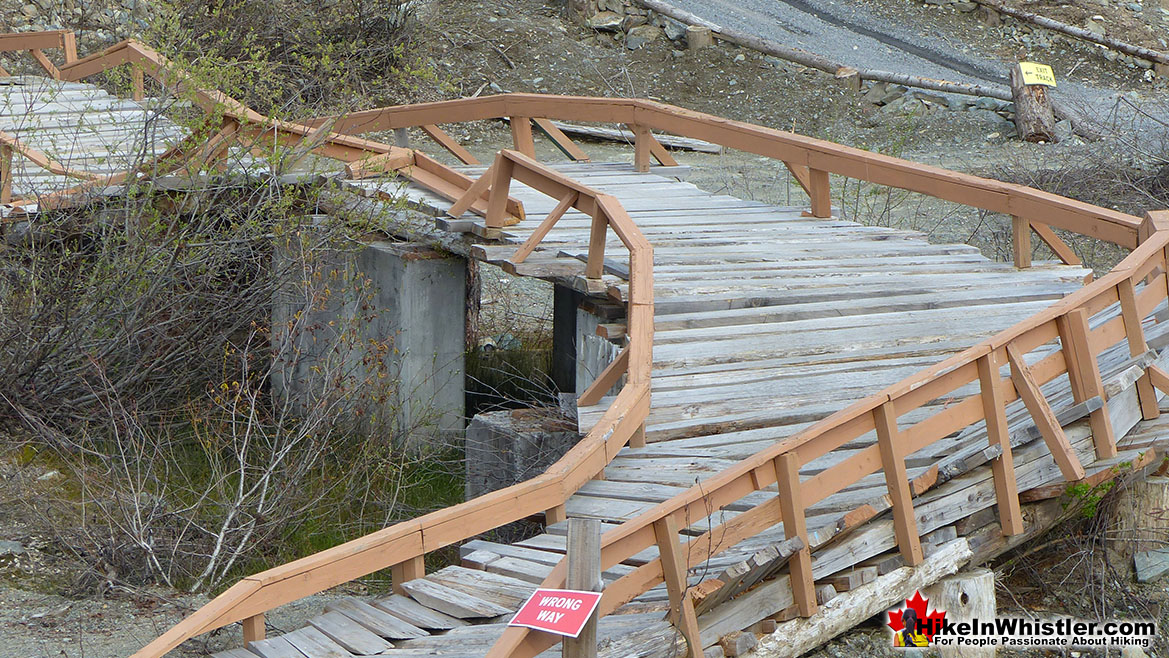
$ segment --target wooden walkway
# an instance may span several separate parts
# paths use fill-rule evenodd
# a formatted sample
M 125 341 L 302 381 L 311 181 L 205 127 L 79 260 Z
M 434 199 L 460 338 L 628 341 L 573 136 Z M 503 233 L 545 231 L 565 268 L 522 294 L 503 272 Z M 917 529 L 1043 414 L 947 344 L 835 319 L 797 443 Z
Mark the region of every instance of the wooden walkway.
M 1017 504 L 1057 499 L 1069 479 L 1089 482 L 1143 467 L 1159 454 L 1169 423 L 1155 416 L 1161 390 L 1169 390 L 1169 214 L 1141 219 L 1031 190 L 648 102 L 511 95 L 378 110 L 299 124 L 266 118 L 220 93 L 194 89 L 193 104 L 227 109 L 221 130 L 183 155 L 217 167 L 230 146 L 249 153 L 268 139 L 372 172 L 376 163 L 414 181 L 405 190 L 432 241 L 470 245 L 468 256 L 574 288 L 592 305 L 627 303 L 629 328 L 619 316 L 581 337 L 580 350 L 614 355 L 653 303 L 649 410 L 636 441 L 626 433 L 610 443 L 601 415 L 618 406 L 610 396 L 577 410 L 587 449 L 566 474 L 510 497 L 451 508 L 463 515 L 408 523 L 245 579 L 138 654 L 157 657 L 187 638 L 242 620 L 245 637 L 256 638 L 221 658 L 350 658 L 352 656 L 483 656 L 504 633 L 507 617 L 554 571 L 566 552 L 566 516 L 599 519 L 615 540 L 601 554 L 622 555 L 621 530 L 640 533 L 636 548 L 606 568 L 607 597 L 635 591 L 600 622 L 601 656 L 682 656 L 687 647 L 678 627 L 665 620 L 680 609 L 693 640 L 712 648 L 725 634 L 796 616 L 904 564 L 963 542 L 975 563 L 1035 535 L 1055 519 L 1032 506 L 1027 520 Z M 517 152 L 533 152 L 528 117 L 625 124 L 637 135 L 634 161 L 644 166 L 655 151 L 651 127 L 781 159 L 811 194 L 811 217 L 804 207 L 778 207 L 700 190 L 683 179 L 686 167 L 657 167 L 647 173 L 620 162 L 552 165 L 514 160 L 522 174 L 547 184 L 543 193 L 523 185 L 509 168 L 510 192 L 532 219 L 499 229 L 478 216 L 446 217 L 452 198 L 471 197 L 484 166 L 447 168 L 416 151 L 353 137 L 362 131 L 417 127 L 464 160 L 465 152 L 434 124 L 510 117 Z M 0 78 L 0 149 L 14 169 L 0 171 L 5 214 L 36 213 L 42 197 L 88 182 L 107 190 L 185 138 L 182 129 L 141 103 L 114 98 L 94 86 L 39 78 Z M 1089 271 L 1052 262 L 1023 269 L 990 261 L 968 246 L 930 244 L 921 233 L 866 226 L 830 217 L 828 173 L 895 186 L 1015 216 L 1042 237 L 1049 224 L 1123 245 L 1137 251 L 1071 306 L 1056 302 L 1080 290 Z M 264 639 L 264 611 L 387 566 L 395 570 L 396 595 L 334 603 L 306 627 Z M 154 78 L 167 62 L 147 47 L 130 42 L 78 60 L 69 34 L 7 35 L 11 49 L 65 48 L 67 63 L 55 75 L 80 79 L 122 65 L 144 66 Z M 420 577 L 424 553 L 484 529 L 549 509 L 545 532 L 510 545 L 479 539 L 464 541 L 461 564 Z M 356 203 L 388 202 L 402 194 L 402 178 L 332 179 Z M 610 228 L 601 277 L 584 276 L 597 219 L 571 209 L 583 199 Z M 639 270 L 615 233 L 640 231 L 652 246 L 653 267 Z M 555 207 L 570 208 L 523 263 L 514 253 Z M 1016 333 L 946 369 L 916 374 L 1026 321 Z M 480 198 L 475 209 L 499 220 L 503 195 Z M 856 401 L 886 396 L 850 417 L 835 417 Z M 840 421 L 820 434 L 801 432 L 825 417 Z M 637 425 L 613 420 L 610 436 Z M 679 550 L 706 551 L 694 562 Z
M 774 206 L 710 193 L 670 177 L 669 167 L 641 174 L 625 163 L 555 165 L 557 172 L 619 199 L 655 248 L 653 395 L 644 448 L 627 448 L 566 503 L 568 516 L 600 519 L 607 528 L 628 520 L 798 430 L 1034 314 L 1082 285 L 1087 269 L 1046 263 L 1026 270 L 988 260 L 971 246 L 931 244 L 919 233 L 806 217 L 803 208 Z M 550 524 L 545 533 L 508 545 L 477 539 L 461 545 L 462 563 L 404 584 L 405 594 L 366 602 L 353 599 L 332 607 L 305 628 L 216 655 L 222 658 L 347 658 L 351 655 L 483 656 L 498 638 L 508 617 L 565 556 L 566 522 Z M 924 489 L 946 479 L 917 502 L 926 554 L 957 536 L 957 522 L 973 538 L 995 518 L 984 514 L 995 502 L 984 426 L 908 456 L 908 475 Z M 732 585 L 697 606 L 704 646 L 783 612 L 793 604 L 786 584 L 756 586 L 777 574 L 792 551 L 779 524 L 690 571 L 691 586 L 715 577 Z M 816 580 L 846 590 L 900 565 L 892 521 L 880 515 L 836 544 L 830 540 L 848 525 L 848 515 L 866 503 L 884 511 L 891 505 L 883 476 L 878 472 L 807 510 Z M 570 211 L 531 258 L 518 266 L 508 259 L 538 224 L 534 220 L 500 230 L 486 228 L 481 219 L 436 219 L 439 228 L 472 232 L 495 242 L 474 247 L 474 256 L 516 272 L 588 288 L 582 274 L 591 218 Z M 673 626 L 663 620 L 669 596 L 662 584 L 600 622 L 601 656 L 681 656 L 686 647 Z M 1062 476 L 1020 401 L 1008 407 L 1020 491 L 1062 482 Z M 1104 380 L 1124 392 L 1112 397 L 1113 423 L 1121 437 L 1141 419 L 1128 377 L 1134 364 L 1127 351 L 1119 350 L 1100 361 Z M 1085 422 L 1067 428 L 1076 452 L 1091 473 L 1137 457 L 1141 450 L 1123 448 L 1119 458 L 1096 464 Z M 1045 386 L 1045 395 L 1067 425 L 1100 405 L 1074 405 L 1066 379 Z M 621 301 L 627 291 L 621 274 L 626 260 L 620 241 L 610 240 L 603 296 Z M 686 537 L 697 535 L 770 497 L 760 491 L 681 530 Z M 801 476 L 812 476 L 876 441 L 870 435 L 803 467 Z M 511 192 L 534 218 L 551 212 L 555 201 L 515 183 Z M 346 188 L 366 196 L 394 193 L 397 182 L 368 180 L 344 183 Z M 651 548 L 602 574 L 609 583 L 658 556 Z M 413 185 L 408 196 L 420 207 L 439 215 L 450 203 Z M 611 400 L 578 410 L 581 433 L 587 432 Z M 1161 435 L 1159 425 L 1145 428 L 1135 440 L 1143 446 Z M 1160 345 L 1167 332 L 1150 326 L 1149 341 Z M 935 405 L 911 413 L 921 419 L 938 410 Z M 1115 309 L 1094 319 L 1102 323 L 1119 312 Z M 1051 350 L 1039 350 L 1027 358 L 1035 362 Z M 476 178 L 485 167 L 461 169 Z

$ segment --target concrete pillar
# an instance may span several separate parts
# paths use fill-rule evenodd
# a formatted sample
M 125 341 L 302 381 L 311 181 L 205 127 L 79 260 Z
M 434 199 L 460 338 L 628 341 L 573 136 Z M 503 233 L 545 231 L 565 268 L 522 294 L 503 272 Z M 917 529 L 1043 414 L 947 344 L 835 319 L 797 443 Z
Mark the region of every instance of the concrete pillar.
M 368 429 L 392 431 L 400 446 L 416 447 L 424 443 L 447 442 L 460 435 L 464 427 L 464 305 L 465 265 L 462 259 L 409 243 L 373 242 L 353 250 L 327 249 L 303 250 L 291 243 L 277 247 L 274 266 L 296 269 L 292 283 L 277 293 L 273 308 L 274 394 L 303 414 L 314 414 L 328 404 L 340 405 Z
M 575 365 L 576 391 L 578 395 L 584 392 L 588 387 L 619 354 L 621 348 L 597 334 L 597 328 L 604 320 L 584 309 L 578 309 L 576 321 L 576 361 Z M 620 383 L 613 390 L 619 390 Z
M 535 477 L 567 452 L 579 438 L 575 425 L 557 409 L 536 408 L 487 412 L 476 415 L 466 429 L 466 498 L 470 499 Z
M 577 315 L 582 293 L 562 285 L 555 285 L 553 299 L 553 336 L 551 374 L 552 379 L 559 392 L 576 393 L 576 365 Z

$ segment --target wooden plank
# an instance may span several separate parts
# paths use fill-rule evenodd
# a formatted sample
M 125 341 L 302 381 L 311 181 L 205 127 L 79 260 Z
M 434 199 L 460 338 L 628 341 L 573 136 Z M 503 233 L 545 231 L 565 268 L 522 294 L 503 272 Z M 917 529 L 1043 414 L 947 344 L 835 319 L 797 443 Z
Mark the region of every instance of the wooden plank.
M 544 118 L 536 118 L 532 120 L 539 131 L 551 140 L 556 147 L 568 157 L 577 162 L 590 162 L 589 156 L 567 136 L 563 130 L 564 126 Z
M 211 658 L 256 658 L 257 654 L 251 652 L 243 649 L 227 649 L 229 650 L 221 651 L 211 654 Z
M 799 473 L 799 462 L 795 454 L 788 452 L 777 456 L 774 461 L 775 476 L 777 481 L 779 505 L 786 539 L 799 538 L 804 547 L 792 556 L 790 565 L 792 597 L 799 608 L 801 615 L 807 617 L 813 615 L 817 610 L 811 566 L 811 554 Z
M 499 616 L 511 612 L 511 610 L 469 594 L 423 578 L 403 584 L 406 593 L 418 602 L 441 613 L 461 619 L 468 619 Z
M 435 125 L 427 124 L 420 127 L 424 132 L 429 137 L 465 164 L 477 165 L 481 162 L 445 132 Z
M 1148 345 L 1145 339 L 1141 316 L 1137 304 L 1133 279 L 1125 277 L 1117 287 L 1125 332 L 1132 356 L 1137 356 L 1144 353 L 1148 350 Z M 1147 373 L 1137 382 L 1139 399 L 1141 403 L 1142 416 L 1146 420 L 1157 418 L 1160 413 L 1156 395 Z
M 310 619 L 309 624 L 326 636 L 351 653 L 358 655 L 374 655 L 393 648 L 393 644 L 380 637 L 340 612 L 332 611 Z
M 327 612 L 339 612 L 369 630 L 383 637 L 393 640 L 402 640 L 429 636 L 427 632 L 407 622 L 400 618 L 355 598 L 348 598 L 326 604 L 325 608 Z
M 313 626 L 306 626 L 280 636 L 308 658 L 351 658 L 351 654 L 345 649 Z
M 1020 508 L 1011 441 L 1008 431 L 1005 398 L 999 373 L 1000 363 L 995 350 L 979 359 L 977 363 L 983 407 L 983 414 L 990 444 L 999 448 L 999 455 L 991 462 L 1001 526 L 1005 534 L 1014 535 L 1023 532 L 1023 521 Z
M 1030 227 L 1066 265 L 1079 265 L 1083 262 L 1075 253 L 1050 227 L 1045 224 L 1035 222 L 1031 222 Z
M 669 596 L 671 621 L 676 624 L 689 645 L 691 658 L 700 655 L 703 648 L 693 602 L 688 591 L 688 584 L 685 575 L 687 571 L 687 558 L 683 554 L 679 541 L 677 524 L 673 516 L 667 516 L 654 523 L 654 532 L 659 550 L 662 568 Z
M 566 133 L 602 140 L 613 141 L 628 144 L 633 142 L 636 136 L 630 130 L 606 128 L 595 126 L 585 126 L 558 121 L 549 121 L 551 125 Z M 655 136 L 662 145 L 670 148 L 719 154 L 723 152 L 723 148 L 719 145 L 699 140 L 665 134 L 660 134 Z
M 427 607 L 406 596 L 400 594 L 396 594 L 387 598 L 374 601 L 372 605 L 418 628 L 436 630 L 447 630 L 467 625 L 464 621 L 452 616 Z
M 1020 216 L 1012 216 L 1012 247 L 1015 266 L 1020 269 L 1031 268 L 1032 260 L 1031 227 L 1028 219 Z
M 1093 397 L 1102 397 L 1105 393 L 1098 362 L 1090 344 L 1090 332 L 1087 312 L 1083 309 L 1075 309 L 1057 319 L 1071 389 L 1077 402 L 1082 402 Z M 1097 456 L 1100 459 L 1109 459 L 1117 454 L 1116 442 L 1106 404 L 1102 406 L 1090 415 Z
M 284 637 L 280 636 L 252 642 L 248 642 L 248 649 L 251 654 L 260 656 L 262 658 L 304 658 L 304 655 Z

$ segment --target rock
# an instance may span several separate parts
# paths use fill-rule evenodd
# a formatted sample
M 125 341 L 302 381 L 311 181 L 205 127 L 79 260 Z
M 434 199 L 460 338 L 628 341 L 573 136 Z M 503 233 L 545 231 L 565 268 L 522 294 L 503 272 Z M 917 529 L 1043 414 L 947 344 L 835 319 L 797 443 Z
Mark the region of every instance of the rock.
M 888 86 L 887 83 L 881 82 L 877 82 L 870 85 L 863 97 L 865 100 L 871 103 L 876 104 L 886 95 Z
M 51 470 L 37 477 L 37 481 L 51 481 L 59 479 L 63 477 L 61 473 L 57 470 Z
M 601 31 L 616 32 L 620 30 L 624 20 L 623 16 L 611 11 L 600 12 L 588 19 L 587 25 L 592 28 Z
M 1149 658 L 1148 654 L 1140 647 L 1126 647 L 1121 650 L 1121 658 Z
M 1065 121 L 1060 121 L 1055 124 L 1055 136 L 1059 142 L 1064 142 L 1072 138 L 1074 133 L 1073 128 L 1070 121 L 1063 120 Z
M 1138 12 L 1138 13 L 1143 11 L 1143 7 L 1140 3 L 1130 2 L 1124 6 L 1129 10 L 1134 12 Z
M 641 25 L 630 30 L 626 37 L 625 42 L 626 47 L 631 50 L 635 50 L 655 40 L 663 35 L 663 31 L 659 28 L 649 25 Z
M 1147 583 L 1155 581 L 1169 574 L 1169 547 L 1134 553 L 1134 563 L 1137 582 L 1142 583 Z
M 680 22 L 667 17 L 662 20 L 662 27 L 667 38 L 674 41 L 678 41 L 682 39 L 686 36 L 688 26 Z
M 746 58 L 744 54 L 740 53 L 733 58 L 734 63 L 739 63 L 744 62 Z
M 19 555 L 25 553 L 26 551 L 25 547 L 20 542 L 5 540 L 0 540 L 0 557 L 11 555 Z
M 887 105 L 903 97 L 907 91 L 906 87 L 899 85 L 894 85 L 887 88 L 885 95 L 881 97 L 877 104 L 882 105 Z
M 647 17 L 643 15 L 631 15 L 626 16 L 622 24 L 622 29 L 627 32 L 636 27 L 647 24 L 649 22 Z
M 955 9 L 961 12 L 968 13 L 977 10 L 978 4 L 974 2 L 956 2 L 954 5 Z
M 21 7 L 21 12 L 23 16 L 30 19 L 38 16 L 40 12 L 36 5 L 29 3 L 31 4 L 26 4 Z
M 1106 33 L 1106 29 L 1104 25 L 1104 17 L 1100 15 L 1095 15 L 1085 21 L 1084 28 L 1089 31 L 1103 37 Z

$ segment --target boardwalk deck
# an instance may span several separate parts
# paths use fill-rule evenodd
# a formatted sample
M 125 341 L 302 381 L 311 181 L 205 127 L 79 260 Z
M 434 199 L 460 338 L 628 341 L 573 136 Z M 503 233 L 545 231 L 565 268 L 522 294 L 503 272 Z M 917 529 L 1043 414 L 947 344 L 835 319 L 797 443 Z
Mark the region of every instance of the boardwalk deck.
M 604 471 L 604 478 L 587 483 L 565 505 L 569 517 L 597 518 L 610 529 L 822 418 L 1002 330 L 1081 287 L 1088 270 L 1048 262 L 1026 270 L 988 260 L 970 246 L 930 244 L 922 234 L 805 216 L 802 207 L 778 207 L 711 193 L 671 177 L 669 167 L 643 174 L 620 162 L 556 165 L 557 172 L 619 199 L 655 248 L 653 395 L 644 448 L 624 448 Z M 461 547 L 465 567 L 449 567 L 405 586 L 418 602 L 473 623 L 435 636 L 397 641 L 383 656 L 482 655 L 500 635 L 508 615 L 565 555 L 566 522 L 559 522 L 540 535 L 509 545 L 474 539 Z M 590 218 L 570 211 L 529 260 L 519 266 L 509 259 L 556 202 L 513 182 L 512 196 L 522 201 L 531 220 L 503 229 L 488 229 L 480 218 L 442 218 L 450 203 L 414 185 L 405 189 L 414 205 L 440 217 L 436 224 L 492 240 L 473 247 L 473 255 L 514 272 L 544 277 L 585 290 L 583 256 L 588 250 Z M 785 580 L 757 586 L 780 571 L 788 555 L 779 523 L 689 572 L 691 586 L 713 578 L 735 583 L 698 610 L 704 645 L 779 613 L 793 603 Z M 995 504 L 985 429 L 975 429 L 907 457 L 908 475 L 923 491 L 943 478 L 950 481 L 923 494 L 918 501 L 919 527 L 928 552 L 955 536 L 953 524 Z M 813 573 L 819 581 L 846 572 L 895 548 L 892 521 L 879 515 L 891 506 L 884 478 L 879 472 L 808 509 L 809 535 L 814 547 Z M 684 645 L 674 628 L 661 620 L 669 598 L 659 585 L 601 622 L 601 656 L 665 656 Z M 1020 489 L 1034 489 L 1063 479 L 1020 400 L 1007 407 Z M 1065 425 L 1074 449 L 1086 465 L 1095 459 L 1083 416 L 1103 403 L 1076 406 L 1065 378 L 1049 383 L 1043 391 Z M 603 296 L 626 300 L 624 247 L 610 236 Z M 691 523 L 682 534 L 692 537 L 774 495 L 759 491 Z M 1121 437 L 1140 420 L 1131 385 L 1109 401 L 1116 433 Z M 872 433 L 802 467 L 805 479 L 876 441 Z M 1132 364 L 1128 352 L 1117 350 L 1100 361 L 1104 381 L 1119 380 Z M 658 556 L 653 547 L 604 572 L 608 583 Z M 366 196 L 399 189 L 395 182 L 367 180 L 344 183 L 346 188 Z M 611 402 L 579 408 L 579 430 L 587 432 Z M 1139 446 L 1099 469 L 1142 454 L 1153 430 L 1145 428 Z M 867 525 L 839 540 L 865 504 Z M 1149 340 L 1158 346 L 1169 339 L 1159 326 L 1149 326 Z M 912 412 L 903 422 L 935 412 L 942 403 Z M 1036 362 L 1052 349 L 1043 346 L 1026 358 Z M 463 167 L 462 171 L 477 178 L 484 167 Z M 1098 315 L 1096 324 L 1116 315 L 1113 308 Z M 898 561 L 895 555 L 882 558 L 885 570 Z
M 681 180 L 686 167 L 657 167 L 645 174 L 624 163 L 570 163 L 553 169 L 581 185 L 614 196 L 654 246 L 652 394 L 643 447 L 626 447 L 564 504 L 567 516 L 599 519 L 605 529 L 613 529 L 829 416 L 1041 311 L 1081 287 L 1089 270 L 1047 262 L 1024 270 L 991 261 L 967 245 L 932 244 L 920 233 L 875 227 L 709 192 Z M 1061 374 L 1032 392 L 1024 368 L 1017 384 L 1028 394 L 1006 404 L 1003 442 L 991 441 L 985 421 L 956 423 L 961 429 L 902 458 L 909 491 L 890 487 L 879 469 L 806 508 L 810 570 L 824 598 L 900 565 L 897 523 L 890 513 L 896 496 L 914 496 L 913 519 L 927 555 L 959 537 L 982 559 L 1008 545 L 991 510 L 998 500 L 991 463 L 1010 445 L 1018 488 L 1027 502 L 1057 495 L 1068 465 L 1053 457 L 1052 441 L 1065 441 L 1091 478 L 1148 465 L 1169 432 L 1169 422 L 1143 419 L 1136 382 L 1150 364 L 1169 368 L 1169 323 L 1145 320 L 1142 340 L 1125 342 L 1129 326 L 1098 357 L 1101 393 L 1083 395 L 1083 385 Z M 348 658 L 352 656 L 482 656 L 500 636 L 510 615 L 565 555 L 566 521 L 549 523 L 543 533 L 508 545 L 474 538 L 460 548 L 463 563 L 397 585 L 403 592 L 379 599 L 338 601 L 301 629 L 217 654 L 222 658 Z M 88 84 L 13 78 L 1 81 L 0 129 L 66 166 L 113 173 L 161 152 L 184 137 L 182 129 L 140 103 L 118 99 Z M 445 217 L 452 203 L 416 184 L 385 178 L 336 182 L 352 198 L 377 204 L 405 194 L 426 219 L 425 234 L 440 244 L 463 233 L 476 237 L 468 255 L 518 274 L 545 278 L 609 302 L 630 302 L 628 251 L 610 234 L 601 285 L 584 277 L 593 219 L 571 209 L 523 264 L 512 257 L 557 202 L 513 180 L 511 191 L 531 219 L 502 229 L 488 227 L 482 217 Z M 782 503 L 775 484 L 695 515 L 665 533 L 694 539 L 731 518 L 772 510 L 754 534 L 687 571 L 703 646 L 765 619 L 787 616 L 794 601 L 785 566 L 798 547 L 779 524 Z M 668 656 L 685 647 L 681 635 L 664 618 L 672 597 L 660 584 L 599 621 L 601 656 Z M 973 401 L 957 402 L 979 390 L 977 380 L 903 414 L 886 408 L 885 435 Z M 799 478 L 806 481 L 880 444 L 876 428 L 801 464 Z M 76 182 L 21 160 L 12 177 L 13 194 L 27 197 L 63 189 Z M 610 584 L 659 557 L 654 545 L 604 569 L 603 581 Z M 1139 317 L 1166 311 L 1160 297 L 1144 294 L 1166 281 L 1153 270 L 1127 298 L 1131 307 L 1156 299 Z M 1126 294 L 1116 292 L 1089 320 L 1093 328 L 1119 326 Z M 1119 440 L 1119 455 L 1097 461 L 1093 430 L 1103 417 Z M 1065 353 L 1054 337 L 1016 358 L 1015 366 L 1042 364 Z M 582 434 L 595 426 L 613 399 L 577 409 Z M 622 318 L 609 318 L 597 332 L 624 342 Z M 461 167 L 458 171 L 475 179 L 486 167 Z M 1038 400 L 1051 408 L 1048 415 L 1027 408 Z M 1020 537 L 1043 528 L 1033 517 Z M 1046 418 L 1042 431 L 1032 418 Z

